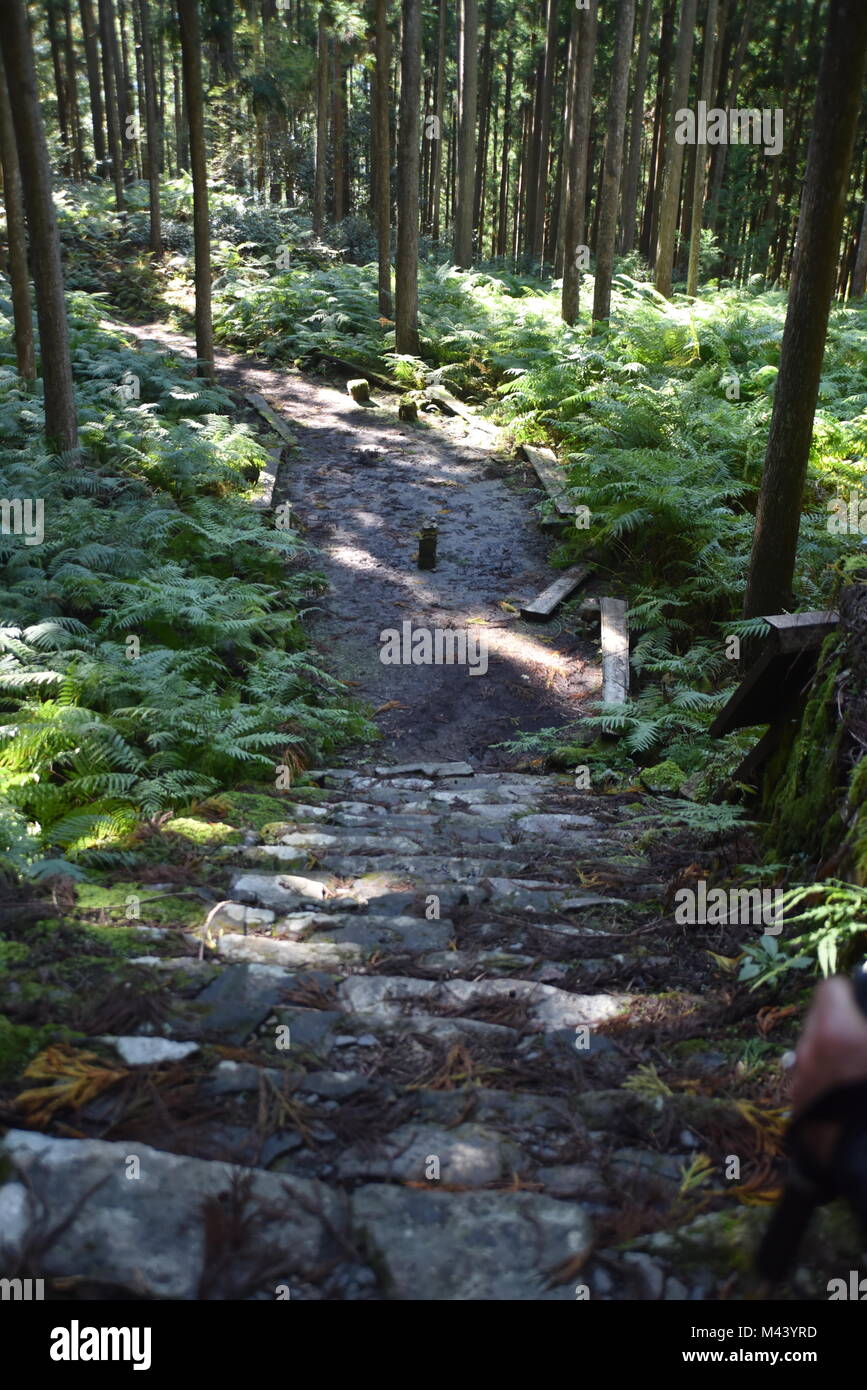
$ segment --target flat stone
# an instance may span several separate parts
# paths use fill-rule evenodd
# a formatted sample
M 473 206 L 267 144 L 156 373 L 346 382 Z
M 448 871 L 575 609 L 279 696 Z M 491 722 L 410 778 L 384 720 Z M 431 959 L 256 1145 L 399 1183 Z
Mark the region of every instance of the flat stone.
M 126 1064 L 132 1066 L 157 1065 L 164 1062 L 178 1061 L 199 1051 L 199 1045 L 194 1042 L 182 1042 L 163 1037 L 131 1036 L 112 1037 L 108 1035 L 101 1040 L 112 1045 Z
M 30 1218 L 35 1237 L 39 1206 L 51 1213 L 56 1236 L 40 1253 L 39 1273 L 54 1278 L 78 1276 L 110 1283 L 145 1298 L 197 1300 L 205 1259 L 205 1224 L 201 1213 L 204 1198 L 218 1200 L 230 1191 L 235 1170 L 230 1164 L 175 1155 L 127 1139 L 114 1143 L 92 1140 L 58 1139 L 33 1131 L 9 1130 L 0 1142 L 0 1149 L 31 1186 L 35 1200 Z M 251 1213 L 258 1212 L 261 1225 L 250 1256 L 235 1252 L 218 1296 L 231 1299 L 233 1285 L 242 1283 L 249 1272 L 248 1259 L 261 1261 L 265 1248 L 273 1249 L 277 1266 L 264 1287 L 273 1296 L 276 1286 L 294 1276 L 316 1278 L 316 1270 L 339 1251 L 331 1234 L 346 1233 L 347 1209 L 343 1195 L 314 1182 L 250 1170 Z M 139 1158 L 139 1178 L 130 1180 L 129 1156 Z M 9 1202 L 0 1187 L 0 1210 Z
M 283 998 L 294 977 L 281 968 L 258 964 L 230 964 L 196 997 L 195 1005 L 198 1012 L 192 1027 L 195 1035 L 213 1037 L 222 1043 L 239 1046 L 249 1038 Z
M 213 927 L 222 927 L 230 931 L 242 933 L 248 930 L 260 930 L 274 922 L 275 913 L 266 909 L 251 907 L 245 904 L 229 901 L 222 903 L 209 924 Z
M 574 1301 L 574 1281 L 548 1287 L 552 1271 L 570 1261 L 581 1261 L 590 1251 L 592 1235 L 589 1219 L 579 1207 L 529 1192 L 439 1192 L 369 1184 L 352 1196 L 353 1225 L 376 1267 L 382 1270 L 388 1297 L 401 1301 Z
M 243 874 L 234 881 L 232 890 L 238 898 L 261 903 L 278 912 L 298 911 L 307 906 L 320 906 L 327 901 L 332 901 L 344 911 L 360 902 L 348 890 L 336 888 L 330 875 L 315 877 L 286 874 Z
M 687 1159 L 681 1156 L 662 1154 L 653 1151 L 634 1148 L 626 1148 L 616 1151 L 611 1160 L 608 1169 L 613 1186 L 621 1193 L 640 1194 L 652 1199 L 669 1197 L 679 1189 Z
M 605 1202 L 609 1196 L 609 1192 L 597 1169 L 588 1165 L 557 1165 L 539 1168 L 535 1178 L 544 1185 L 545 1191 L 556 1197 L 583 1198 L 588 1201 Z
M 383 949 L 414 954 L 435 950 L 443 950 L 454 935 L 454 924 L 447 918 L 432 920 L 405 915 L 385 916 L 358 913 L 348 914 L 308 914 L 296 917 L 287 916 L 277 921 L 274 930 L 276 936 L 287 935 L 296 940 L 329 943 L 339 946 L 350 945 L 360 948 L 366 953 Z
M 343 1153 L 337 1163 L 337 1174 L 343 1178 L 377 1178 L 408 1182 L 425 1182 L 430 1158 L 439 1159 L 439 1182 L 466 1186 L 482 1186 L 507 1177 L 522 1165 L 522 1156 L 519 1147 L 495 1131 L 476 1124 L 463 1124 L 449 1130 L 427 1125 L 408 1124 L 398 1128 L 384 1139 L 352 1146 Z M 430 1180 L 433 1189 L 437 1182 Z
M 259 936 L 227 934 L 220 937 L 217 949 L 220 956 L 228 961 L 279 965 L 289 969 L 303 970 L 311 968 L 336 969 L 342 966 L 363 961 L 365 954 L 361 947 L 348 941 L 339 944 L 313 941 L 303 942 Z
M 431 762 L 408 763 L 391 767 L 376 767 L 375 772 L 378 777 L 402 777 L 415 774 L 419 774 L 426 778 L 469 777 L 474 777 L 474 770 L 467 762 Z

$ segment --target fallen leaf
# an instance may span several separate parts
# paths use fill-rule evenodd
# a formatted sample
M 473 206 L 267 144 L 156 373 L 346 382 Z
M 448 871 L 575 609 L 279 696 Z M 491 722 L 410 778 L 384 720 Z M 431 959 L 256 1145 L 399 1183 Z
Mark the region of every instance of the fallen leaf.
M 19 1094 L 15 1101 L 15 1107 L 25 1112 L 31 1122 L 37 1125 L 49 1122 L 56 1111 L 63 1108 L 79 1109 L 103 1091 L 128 1076 L 128 1069 L 115 1069 L 106 1067 L 94 1052 L 79 1051 L 67 1044 L 57 1044 L 36 1055 L 22 1074 L 23 1077 L 48 1081 L 48 1085 L 29 1089 Z
M 382 705 L 375 710 L 373 714 L 377 715 L 394 709 L 408 709 L 410 707 L 396 700 L 391 700 Z

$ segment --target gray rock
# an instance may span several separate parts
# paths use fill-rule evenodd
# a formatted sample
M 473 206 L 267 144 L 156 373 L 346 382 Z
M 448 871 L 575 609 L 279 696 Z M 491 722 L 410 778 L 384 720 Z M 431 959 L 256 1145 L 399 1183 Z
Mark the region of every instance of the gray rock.
M 463 1124 L 449 1130 L 419 1124 L 407 1124 L 396 1129 L 383 1140 L 350 1147 L 338 1158 L 337 1171 L 341 1178 L 387 1179 L 408 1182 L 426 1181 L 428 1161 L 433 1157 L 439 1160 L 439 1182 L 473 1187 L 483 1186 L 508 1176 L 522 1166 L 522 1156 L 518 1146 L 495 1131 L 476 1124 Z M 437 1180 L 431 1180 L 431 1187 L 435 1188 Z
M 551 1272 L 571 1259 L 582 1259 L 590 1250 L 592 1235 L 589 1221 L 580 1208 L 528 1192 L 431 1192 L 383 1185 L 361 1187 L 352 1197 L 353 1223 L 375 1266 L 383 1271 L 386 1296 L 400 1301 L 573 1301 L 574 1281 L 549 1287 Z
M 630 1193 L 633 1197 L 639 1193 L 651 1199 L 669 1197 L 679 1189 L 686 1160 L 680 1156 L 657 1153 L 653 1151 L 633 1148 L 624 1148 L 615 1152 L 609 1166 L 609 1174 L 613 1186 L 618 1190 Z
M 196 998 L 197 1019 L 189 1028 L 195 1036 L 213 1037 L 225 1044 L 242 1045 L 269 1015 L 293 982 L 293 976 L 278 967 L 254 964 L 229 965 Z
M 399 765 L 392 767 L 377 767 L 375 771 L 377 777 L 402 777 L 414 774 L 420 774 L 426 778 L 474 777 L 474 770 L 467 762 L 449 762 L 445 763 L 431 762 L 418 762 Z
M 163 1152 L 127 1139 L 116 1144 L 93 1140 L 56 1139 L 36 1132 L 11 1130 L 0 1141 L 0 1150 L 27 1179 L 38 1207 L 41 1202 L 51 1213 L 53 1226 L 76 1213 L 40 1256 L 40 1272 L 52 1277 L 84 1276 L 111 1283 L 144 1297 L 196 1300 L 204 1262 L 205 1230 L 201 1211 L 203 1198 L 217 1199 L 230 1190 L 234 1170 L 230 1164 L 199 1160 Z M 252 1170 L 250 1176 L 252 1201 L 261 1214 L 262 1232 L 252 1258 L 261 1259 L 268 1246 L 275 1250 L 274 1274 L 264 1282 L 270 1290 L 291 1275 L 313 1275 L 322 1262 L 336 1253 L 329 1232 L 346 1232 L 347 1209 L 342 1195 L 314 1183 Z M 239 1281 L 245 1274 L 245 1255 L 237 1255 L 229 1277 Z M 129 1156 L 139 1159 L 140 1177 L 129 1178 Z
M 622 1264 L 626 1266 L 637 1284 L 639 1298 L 646 1300 L 659 1300 L 662 1296 L 665 1279 L 665 1273 L 658 1263 L 642 1252 L 627 1252 L 621 1256 Z
M 590 1165 L 555 1165 L 538 1169 L 536 1179 L 543 1184 L 546 1192 L 558 1197 L 578 1197 L 595 1202 L 605 1202 L 609 1197 L 609 1191 L 598 1169 Z
M 178 1061 L 199 1051 L 198 1043 L 193 1042 L 180 1042 L 166 1038 L 134 1036 L 113 1037 L 107 1036 L 102 1040 L 112 1045 L 126 1064 L 130 1066 L 157 1065 L 164 1062 Z

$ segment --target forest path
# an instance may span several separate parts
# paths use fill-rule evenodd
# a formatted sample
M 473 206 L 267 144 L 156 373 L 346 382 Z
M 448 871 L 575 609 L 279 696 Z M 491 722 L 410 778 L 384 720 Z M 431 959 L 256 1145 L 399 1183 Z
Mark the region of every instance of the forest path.
M 274 501 L 290 501 L 294 516 L 317 551 L 311 563 L 330 583 L 308 628 L 329 669 L 376 711 L 386 760 L 413 757 L 442 760 L 469 758 L 478 766 L 494 767 L 507 761 L 491 746 L 521 731 L 561 725 L 579 716 L 582 700 L 600 697 L 598 659 L 592 647 L 553 623 L 533 626 L 502 605 L 525 603 L 557 576 L 547 557 L 551 547 L 532 508 L 540 494 L 521 465 L 492 450 L 490 432 L 461 419 L 425 416 L 415 425 L 398 420 L 398 395 L 374 389 L 370 405 L 360 405 L 334 384 L 245 356 L 218 351 L 216 362 L 219 383 L 234 393 L 259 392 L 283 415 L 298 441 L 278 475 Z M 383 664 L 383 633 L 408 623 L 416 630 L 466 632 L 475 677 L 465 665 Z M 126 329 L 139 341 L 175 353 L 182 362 L 195 355 L 193 342 L 159 322 Z M 421 572 L 416 565 L 419 527 L 430 517 L 439 524 L 437 569 Z

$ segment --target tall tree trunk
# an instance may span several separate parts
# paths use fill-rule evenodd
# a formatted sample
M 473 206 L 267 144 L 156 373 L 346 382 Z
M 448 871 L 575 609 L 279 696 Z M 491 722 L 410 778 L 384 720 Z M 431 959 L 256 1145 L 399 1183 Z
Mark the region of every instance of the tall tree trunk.
M 445 122 L 445 76 L 446 54 L 446 8 L 447 0 L 440 0 L 438 26 L 438 50 L 435 113 L 439 121 L 439 137 L 433 144 L 432 156 L 433 164 L 433 174 L 431 200 L 432 210 L 432 236 L 435 241 L 439 241 L 441 232 L 441 202 L 442 156 Z
M 151 251 L 159 255 L 162 249 L 160 197 L 161 135 L 157 106 L 157 95 L 150 27 L 151 25 L 148 0 L 138 0 L 145 96 L 145 112 L 149 189 L 150 232 L 149 243 Z
M 211 280 L 208 182 L 204 127 L 204 103 L 201 69 L 201 39 L 198 0 L 176 0 L 180 30 L 184 91 L 189 131 L 190 159 L 193 189 L 195 272 L 195 331 L 199 375 L 213 379 L 214 371 L 211 307 Z
M 623 254 L 630 252 L 635 244 L 637 233 L 636 219 L 638 199 L 645 98 L 649 49 L 650 26 L 653 8 L 652 0 L 643 0 L 643 5 L 629 137 L 629 153 L 623 180 L 620 247 Z
M 746 617 L 780 613 L 790 606 L 805 478 L 812 436 L 850 167 L 867 63 L 867 9 L 862 0 L 831 0 L 799 221 L 798 238 L 771 423 L 757 512 L 744 610 Z
M 729 108 L 736 107 L 741 74 L 751 27 L 753 0 L 745 0 L 739 39 L 733 63 L 727 103 Z M 719 209 L 719 201 L 728 148 L 725 143 L 714 148 L 712 159 L 708 204 L 707 224 L 712 230 L 716 227 Z
M 592 316 L 595 321 L 608 319 L 610 312 L 611 288 L 619 203 L 629 78 L 629 68 L 635 20 L 635 0 L 618 0 L 615 22 L 615 44 L 608 107 L 607 145 L 600 191 L 600 215 L 597 245 L 597 261 Z
M 90 105 L 95 164 L 97 174 L 103 178 L 106 174 L 106 146 L 105 142 L 103 108 L 97 37 L 98 30 L 92 0 L 79 0 L 79 11 L 84 43 Z
M 592 101 L 592 81 L 598 17 L 598 0 L 590 0 L 590 9 L 579 11 L 578 55 L 575 74 L 574 131 L 570 132 L 568 144 L 569 179 L 569 200 L 566 217 L 561 314 L 567 324 L 574 325 L 578 319 L 581 276 L 581 269 L 576 258 L 585 233 L 588 154 Z
M 395 337 L 396 352 L 415 356 L 419 355 L 418 308 L 419 180 L 419 103 L 421 80 L 421 0 L 402 0 L 403 25 L 401 59 L 401 78 L 397 159 L 397 235 Z
M 695 296 L 698 288 L 699 258 L 701 238 L 702 210 L 704 201 L 706 162 L 703 146 L 696 145 L 690 232 L 689 257 L 687 280 L 687 295 Z M 712 87 L 718 4 L 718 0 L 708 0 L 706 17 L 701 76 L 700 98 L 709 108 L 712 98 Z
M 561 182 L 558 215 L 557 242 L 554 264 L 554 274 L 561 277 L 563 273 L 566 221 L 570 195 L 570 159 L 571 141 L 574 137 L 575 107 L 575 79 L 578 51 L 578 10 L 576 5 L 572 12 L 565 70 L 565 88 L 563 122 L 563 136 L 561 158 Z
M 860 299 L 864 297 L 867 286 L 867 200 L 862 207 L 860 232 L 850 287 L 849 297 L 853 299 Z
M 35 381 L 36 371 L 23 198 L 12 114 L 3 66 L 0 61 L 0 160 L 3 172 L 3 197 L 5 209 L 16 362 L 19 375 L 28 386 Z
M 493 253 L 496 257 L 505 258 L 508 250 L 509 168 L 511 137 L 511 120 L 514 55 L 510 45 L 507 55 L 503 117 L 503 139 L 501 155 L 501 165 L 498 222 L 496 237 L 496 248 Z
M 650 263 L 654 255 L 665 144 L 665 133 L 667 129 L 671 76 L 671 64 L 675 10 L 675 0 L 665 0 L 660 30 L 659 52 L 654 110 L 653 135 L 647 186 L 639 245 L 640 252 Z
M 457 164 L 457 203 L 455 216 L 454 253 L 455 265 L 469 269 L 473 260 L 473 200 L 475 180 L 477 100 L 478 93 L 478 0 L 459 0 L 461 12 L 461 57 L 459 77 L 460 105 L 460 122 Z
M 313 231 L 318 237 L 323 234 L 325 223 L 326 174 L 328 119 L 329 67 L 329 48 L 326 24 L 327 20 L 325 5 L 319 8 L 318 22 L 317 63 L 317 101 L 316 146 L 313 203 Z
M 665 151 L 665 160 L 657 239 L 655 281 L 657 291 L 667 297 L 671 296 L 676 232 L 684 154 L 684 146 L 676 141 L 675 134 L 677 112 L 685 107 L 689 96 L 689 83 L 697 5 L 697 0 L 682 0 L 676 55 L 670 119 Z
M 345 94 L 344 83 L 345 73 L 341 43 L 335 39 L 333 47 L 332 100 L 332 150 L 333 172 L 333 219 L 335 223 L 341 222 L 347 214 L 346 203 L 345 123 Z
M 110 0 L 98 0 L 99 14 L 99 24 L 106 116 L 108 132 L 108 145 L 115 191 L 115 201 L 118 212 L 125 210 L 124 175 L 121 134 L 118 77 L 114 62 L 114 48 L 111 35 L 113 16 Z
M 75 181 L 82 181 L 84 174 L 85 162 L 79 105 L 76 69 L 77 67 L 73 31 L 71 5 L 70 0 L 63 0 L 64 33 L 63 37 L 64 57 L 64 72 L 71 129 L 72 151 L 72 174 Z
M 550 151 L 549 151 L 556 56 L 556 38 L 558 14 L 558 0 L 547 0 L 546 33 L 536 149 L 536 185 L 533 191 L 533 202 L 531 225 L 531 249 L 533 260 L 540 262 L 540 273 L 544 273 L 544 233 L 547 204 L 548 180 Z
M 393 312 L 391 289 L 391 201 L 390 178 L 389 82 L 390 60 L 390 35 L 388 25 L 387 0 L 375 0 L 375 62 L 373 123 L 374 145 L 374 189 L 378 248 L 378 291 L 380 316 L 390 320 Z
M 486 0 L 484 32 L 481 60 L 478 102 L 479 122 L 478 152 L 475 174 L 473 212 L 473 227 L 477 230 L 479 248 L 483 243 L 483 207 L 487 162 L 490 115 L 493 11 L 493 0 Z
M 13 123 L 29 237 L 30 252 L 36 295 L 41 370 L 44 389 L 45 432 L 49 447 L 78 459 L 77 415 L 68 337 L 60 247 L 51 186 L 51 173 L 40 109 L 31 35 L 25 0 L 6 0 L 0 8 L 0 42 Z
M 62 164 L 62 173 L 68 177 L 71 172 L 71 157 L 66 87 L 63 68 L 61 42 L 57 21 L 58 0 L 46 0 L 46 17 L 57 104 L 58 123 L 61 141 L 64 151 L 64 158 Z

